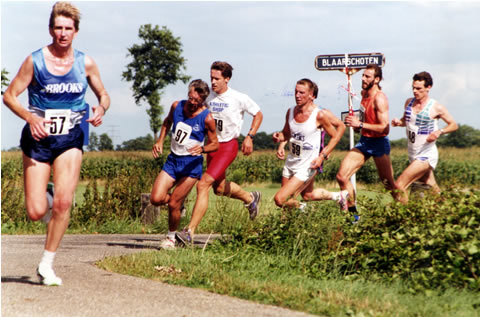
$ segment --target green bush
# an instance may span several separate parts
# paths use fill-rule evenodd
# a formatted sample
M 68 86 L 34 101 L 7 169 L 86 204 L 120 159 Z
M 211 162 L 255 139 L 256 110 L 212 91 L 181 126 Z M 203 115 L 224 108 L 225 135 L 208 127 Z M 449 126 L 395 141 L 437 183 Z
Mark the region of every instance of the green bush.
M 233 232 L 234 243 L 253 246 L 268 253 L 288 255 L 295 259 L 296 263 L 315 278 L 324 278 L 331 275 L 342 276 L 352 279 L 357 278 L 391 281 L 397 280 L 406 282 L 412 292 L 455 287 L 480 291 L 480 192 L 476 191 L 466 192 L 460 191 L 455 188 L 450 188 L 441 195 L 412 199 L 408 205 L 394 203 L 384 206 L 379 199 L 360 198 L 358 202 L 361 218 L 360 224 L 352 225 L 349 218 L 338 214 L 338 207 L 331 203 L 318 203 L 311 206 L 306 214 L 293 209 L 284 216 L 272 214 L 257 223 L 252 232 Z

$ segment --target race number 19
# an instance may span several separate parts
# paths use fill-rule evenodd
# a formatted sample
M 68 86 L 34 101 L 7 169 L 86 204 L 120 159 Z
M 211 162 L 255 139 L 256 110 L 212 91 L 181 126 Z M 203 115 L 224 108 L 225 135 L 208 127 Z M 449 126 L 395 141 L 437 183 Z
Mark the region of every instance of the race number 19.
M 51 123 L 47 124 L 47 129 L 50 135 L 65 135 L 69 133 L 70 126 L 70 122 L 71 110 L 67 109 L 49 109 L 45 111 L 45 119 L 51 121 Z

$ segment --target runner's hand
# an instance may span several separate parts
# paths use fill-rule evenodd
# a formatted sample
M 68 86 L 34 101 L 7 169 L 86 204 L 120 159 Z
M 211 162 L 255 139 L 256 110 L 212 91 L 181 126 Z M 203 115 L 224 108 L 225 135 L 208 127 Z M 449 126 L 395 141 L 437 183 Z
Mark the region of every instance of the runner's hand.
M 279 148 L 276 153 L 277 158 L 281 160 L 284 160 L 285 158 L 285 149 L 283 148 Z
M 104 110 L 104 108 L 100 106 L 92 106 L 93 112 L 93 117 L 89 119 L 85 120 L 90 123 L 94 126 L 96 127 L 102 124 L 103 121 L 102 118 L 105 113 Z
M 319 168 L 322 164 L 324 159 L 323 155 L 321 155 L 312 160 L 310 167 L 313 169 L 315 169 Z
M 154 158 L 158 158 L 159 156 L 159 155 L 163 154 L 163 144 L 157 143 L 155 143 L 152 148 L 152 154 Z
M 44 138 L 48 136 L 49 136 L 48 129 L 47 131 L 46 124 L 53 122 L 50 120 L 45 120 L 44 118 L 34 115 L 32 115 L 30 120 L 28 122 L 30 126 L 30 131 L 33 138 L 37 141 L 39 141 Z
M 273 133 L 272 137 L 274 142 L 277 143 L 285 141 L 283 139 L 283 134 L 280 132 L 276 132 L 274 133 Z
M 242 144 L 242 153 L 247 156 L 251 154 L 253 151 L 253 142 L 251 138 L 246 136 Z
M 345 119 L 345 123 L 348 127 L 359 128 L 361 123 L 361 122 L 357 117 L 352 115 L 347 115 Z
M 196 156 L 202 155 L 203 150 L 202 146 L 198 145 L 196 145 L 193 147 L 186 150 L 191 154 L 191 155 Z
M 397 119 L 399 118 L 394 118 L 391 122 L 392 126 L 397 127 L 397 126 L 401 126 L 402 123 L 401 120 Z
M 441 135 L 443 133 L 439 130 L 436 130 L 429 134 L 429 135 L 426 140 L 428 142 L 432 142 L 436 141 Z

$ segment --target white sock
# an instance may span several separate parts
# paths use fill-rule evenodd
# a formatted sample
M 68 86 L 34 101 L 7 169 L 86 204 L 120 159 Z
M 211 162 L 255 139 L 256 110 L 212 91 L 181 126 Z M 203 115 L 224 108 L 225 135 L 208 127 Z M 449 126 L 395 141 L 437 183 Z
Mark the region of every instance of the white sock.
M 54 259 L 56 254 L 56 252 L 51 252 L 47 250 L 44 250 L 43 256 L 40 262 L 40 266 L 45 266 L 49 268 L 52 268 Z
M 175 237 L 176 231 L 168 231 L 167 236 L 169 239 L 175 241 Z
M 340 192 L 331 192 L 332 198 L 332 200 L 339 201 L 340 199 Z

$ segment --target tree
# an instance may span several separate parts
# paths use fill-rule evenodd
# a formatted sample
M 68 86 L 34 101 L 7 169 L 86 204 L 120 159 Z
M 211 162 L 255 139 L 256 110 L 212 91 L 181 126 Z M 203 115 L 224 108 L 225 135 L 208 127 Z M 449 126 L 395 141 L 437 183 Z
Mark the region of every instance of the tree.
M 104 133 L 100 135 L 99 140 L 98 150 L 101 151 L 105 151 L 114 150 L 113 142 L 109 136 L 105 133 Z
M 163 112 L 161 101 L 162 90 L 168 85 L 176 83 L 179 80 L 186 84 L 189 81 L 190 77 L 181 73 L 181 71 L 186 69 L 185 63 L 186 61 L 181 55 L 183 51 L 181 42 L 179 37 L 174 37 L 172 33 L 167 27 L 163 26 L 161 29 L 157 26 L 152 28 L 151 23 L 140 26 L 138 37 L 144 41 L 140 44 L 135 44 L 129 48 L 127 56 L 133 56 L 133 61 L 127 65 L 127 69 L 122 74 L 122 79 L 132 82 L 133 95 L 136 103 L 139 107 L 142 101 L 146 101 L 150 106 L 146 113 L 150 116 L 150 127 L 154 133 L 155 141 L 162 122 L 160 117 Z
M 154 142 L 153 138 L 151 134 L 146 135 L 148 136 L 140 137 L 122 142 L 122 144 L 117 146 L 116 150 L 119 151 L 147 151 L 151 150 L 154 143 Z M 164 149 L 169 149 L 164 147 Z
M 9 84 L 9 80 L 7 76 L 9 73 L 4 67 L 1 72 L 1 95 L 3 95 L 4 91 L 4 87 L 7 87 Z
M 89 138 L 89 143 L 87 146 L 87 150 L 90 151 L 98 151 L 99 145 L 99 139 L 96 133 L 95 132 L 91 132 Z
M 480 131 L 468 125 L 459 124 L 457 130 L 445 136 L 440 137 L 437 143 L 440 146 L 448 146 L 460 148 L 464 148 L 473 146 L 480 145 Z

